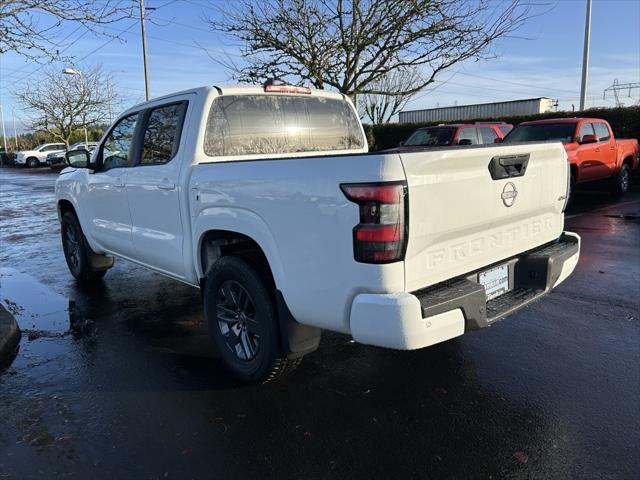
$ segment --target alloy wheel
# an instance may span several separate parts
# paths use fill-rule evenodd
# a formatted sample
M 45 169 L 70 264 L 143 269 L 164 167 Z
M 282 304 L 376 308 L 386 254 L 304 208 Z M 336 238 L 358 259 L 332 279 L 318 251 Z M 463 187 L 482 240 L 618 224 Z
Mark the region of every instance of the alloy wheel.
M 255 358 L 258 353 L 260 346 L 259 322 L 256 318 L 257 314 L 253 300 L 247 290 L 239 282 L 232 280 L 227 280 L 222 283 L 219 288 L 216 301 L 216 314 L 219 328 L 227 348 L 239 359 L 246 362 Z

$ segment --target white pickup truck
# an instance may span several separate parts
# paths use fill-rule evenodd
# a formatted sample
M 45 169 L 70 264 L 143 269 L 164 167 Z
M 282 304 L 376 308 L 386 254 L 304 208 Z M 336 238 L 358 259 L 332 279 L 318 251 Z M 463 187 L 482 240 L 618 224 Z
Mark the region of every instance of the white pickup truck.
M 66 153 L 69 165 L 55 182 L 64 253 L 71 273 L 81 282 L 101 278 L 117 256 L 201 289 L 205 319 L 212 341 L 229 369 L 245 383 L 270 380 L 318 347 L 321 329 L 345 333 L 363 344 L 406 350 L 429 346 L 491 324 L 549 292 L 569 276 L 578 262 L 580 238 L 563 230 L 568 181 L 566 154 L 561 142 L 438 148 L 402 153 L 369 153 L 364 132 L 350 99 L 337 93 L 273 84 L 262 87 L 203 87 L 158 98 L 127 110 L 107 132 L 92 156 L 81 150 Z

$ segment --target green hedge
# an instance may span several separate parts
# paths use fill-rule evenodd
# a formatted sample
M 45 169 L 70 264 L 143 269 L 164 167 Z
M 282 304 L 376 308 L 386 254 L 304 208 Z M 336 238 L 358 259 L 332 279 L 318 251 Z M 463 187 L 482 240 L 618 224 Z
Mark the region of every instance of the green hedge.
M 582 117 L 592 117 L 605 119 L 610 123 L 616 136 L 622 138 L 633 138 L 640 139 L 640 105 L 631 107 L 591 109 L 583 112 L 553 112 L 533 115 L 512 117 L 503 117 L 499 119 L 470 119 L 459 122 L 492 121 L 500 120 L 515 125 L 527 121 L 551 118 Z M 376 151 L 397 146 L 400 141 L 406 140 L 413 131 L 420 127 L 435 125 L 443 122 L 430 122 L 426 123 L 393 123 L 377 125 L 365 125 L 365 130 L 371 151 Z

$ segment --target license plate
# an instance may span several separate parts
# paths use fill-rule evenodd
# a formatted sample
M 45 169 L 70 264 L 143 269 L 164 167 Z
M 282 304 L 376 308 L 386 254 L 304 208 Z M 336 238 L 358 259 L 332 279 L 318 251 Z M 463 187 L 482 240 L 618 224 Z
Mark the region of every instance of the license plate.
M 485 288 L 487 301 L 497 297 L 505 293 L 509 290 L 509 270 L 508 265 L 505 264 L 480 273 L 478 279 L 480 284 L 482 284 Z

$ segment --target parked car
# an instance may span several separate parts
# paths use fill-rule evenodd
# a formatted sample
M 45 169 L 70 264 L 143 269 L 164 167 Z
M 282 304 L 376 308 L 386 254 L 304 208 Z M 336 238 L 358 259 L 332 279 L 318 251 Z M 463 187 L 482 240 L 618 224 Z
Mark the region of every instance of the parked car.
M 514 126 L 501 122 L 487 122 L 485 123 L 461 124 L 443 124 L 436 126 L 424 127 L 420 128 L 413 132 L 406 141 L 402 142 L 399 148 L 403 151 L 408 151 L 418 149 L 425 147 L 438 147 L 458 145 L 472 145 L 491 144 L 496 142 L 496 139 L 502 139 Z
M 23 165 L 32 168 L 38 167 L 41 163 L 45 163 L 47 155 L 54 152 L 64 152 L 67 146 L 63 143 L 47 143 L 38 146 L 32 150 L 20 151 L 16 152 L 14 163 L 18 165 Z
M 82 149 L 66 153 L 71 167 L 60 172 L 55 189 L 65 258 L 72 275 L 81 283 L 101 278 L 119 256 L 202 290 L 205 323 L 225 365 L 244 382 L 269 381 L 318 347 L 321 328 L 344 333 L 364 344 L 406 350 L 429 346 L 494 323 L 552 290 L 569 276 L 578 262 L 580 238 L 563 230 L 568 179 L 565 153 L 559 142 L 458 149 L 431 149 L 402 153 L 370 153 L 356 110 L 347 97 L 329 91 L 270 84 L 263 87 L 203 87 L 154 99 L 125 111 L 104 136 L 92 158 Z
M 608 122 L 597 118 L 559 118 L 525 122 L 520 124 L 505 137 L 504 143 L 511 144 L 522 142 L 557 141 L 562 142 L 567 153 L 570 169 L 572 184 L 604 179 L 610 179 L 610 191 L 616 195 L 624 195 L 628 190 L 632 171 L 639 166 L 639 152 L 638 141 L 634 139 L 616 139 Z
M 9 158 L 8 154 L 3 147 L 0 146 L 0 165 L 4 165 L 8 164 L 8 158 Z
M 49 167 L 53 170 L 61 170 L 67 166 L 65 157 L 66 151 L 62 151 L 60 152 L 53 152 L 48 154 L 46 158 L 46 162 Z M 71 145 L 67 151 L 73 151 L 79 149 L 85 149 L 91 154 L 97 146 L 97 142 L 78 142 Z

